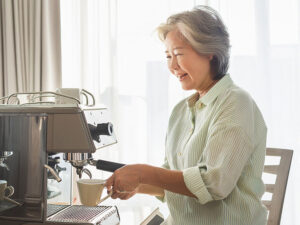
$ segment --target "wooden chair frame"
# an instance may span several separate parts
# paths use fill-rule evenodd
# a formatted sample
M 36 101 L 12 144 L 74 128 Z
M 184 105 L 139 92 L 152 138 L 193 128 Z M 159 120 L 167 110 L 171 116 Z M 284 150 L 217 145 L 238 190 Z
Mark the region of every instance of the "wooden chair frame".
M 277 156 L 281 157 L 279 165 L 265 165 L 264 169 L 264 173 L 276 174 L 277 175 L 275 184 L 266 184 L 266 192 L 273 193 L 271 201 L 262 201 L 269 211 L 268 221 L 268 225 L 280 225 L 280 223 L 285 194 L 291 162 L 292 161 L 293 151 L 286 149 L 270 148 L 266 148 L 266 156 Z

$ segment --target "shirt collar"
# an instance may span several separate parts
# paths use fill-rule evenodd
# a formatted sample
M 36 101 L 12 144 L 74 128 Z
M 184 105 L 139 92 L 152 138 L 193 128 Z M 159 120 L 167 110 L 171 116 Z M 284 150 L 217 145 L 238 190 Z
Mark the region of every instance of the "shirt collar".
M 197 92 L 191 96 L 187 99 L 187 103 L 190 108 L 196 105 L 201 104 L 207 105 L 211 103 L 212 101 L 216 99 L 218 95 L 224 91 L 230 86 L 234 83 L 233 82 L 229 74 L 227 74 L 217 82 L 203 97 L 199 98 L 199 93 Z

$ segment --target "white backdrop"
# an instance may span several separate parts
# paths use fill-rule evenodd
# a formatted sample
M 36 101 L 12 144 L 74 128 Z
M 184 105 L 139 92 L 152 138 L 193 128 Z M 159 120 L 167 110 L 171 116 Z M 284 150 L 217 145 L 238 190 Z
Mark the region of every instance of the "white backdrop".
M 300 186 L 300 161 L 299 157 L 300 145 L 300 107 L 299 103 L 300 93 L 300 16 L 300 0 L 242 0 L 203 1 L 187 0 L 142 0 L 100 0 L 62 0 L 61 4 L 62 38 L 62 70 L 64 87 L 82 87 L 94 93 L 98 102 L 107 105 L 111 112 L 119 143 L 97 153 L 97 157 L 128 163 L 149 163 L 153 165 L 161 165 L 164 154 L 164 140 L 168 117 L 173 106 L 184 97 L 190 94 L 182 91 L 178 82 L 167 70 L 163 44 L 157 39 L 154 29 L 172 13 L 189 9 L 198 4 L 208 4 L 219 11 L 228 27 L 231 38 L 231 50 L 230 73 L 235 83 L 247 90 L 254 98 L 262 111 L 268 127 L 267 146 L 294 149 L 294 154 L 282 217 L 282 224 L 293 225 L 300 224 L 300 195 L 298 191 Z M 158 205 L 166 210 L 155 198 L 145 197 L 146 201 L 141 201 L 139 197 L 135 197 L 129 201 L 117 203 L 126 207 L 135 207 L 141 210 L 139 216 L 128 213 L 128 217 L 135 225 L 154 207 Z

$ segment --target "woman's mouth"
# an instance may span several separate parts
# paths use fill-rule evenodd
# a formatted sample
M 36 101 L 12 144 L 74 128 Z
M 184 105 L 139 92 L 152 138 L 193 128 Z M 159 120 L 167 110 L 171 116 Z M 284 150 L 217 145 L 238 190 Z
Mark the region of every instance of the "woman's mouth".
M 189 74 L 186 73 L 178 76 L 179 81 L 180 81 L 184 80 L 187 76 Z

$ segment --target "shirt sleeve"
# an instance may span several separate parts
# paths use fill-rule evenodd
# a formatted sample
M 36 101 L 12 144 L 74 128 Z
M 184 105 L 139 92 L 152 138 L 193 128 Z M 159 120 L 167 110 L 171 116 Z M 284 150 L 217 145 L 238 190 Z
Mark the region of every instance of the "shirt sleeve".
M 197 166 L 188 168 L 183 170 L 184 181 L 187 187 L 198 199 L 199 203 L 204 204 L 210 201 L 224 199 L 229 195 L 236 185 L 246 164 L 254 150 L 252 138 L 250 138 L 253 114 L 252 116 L 249 110 L 244 114 L 240 114 L 244 112 L 233 107 L 232 109 L 227 108 L 225 113 L 221 112 L 218 118 L 210 128 L 207 137 L 207 142 L 202 155 L 198 162 Z
M 166 157 L 165 157 L 163 165 L 161 167 L 166 169 L 170 169 L 170 167 Z

